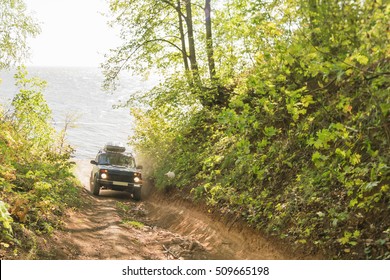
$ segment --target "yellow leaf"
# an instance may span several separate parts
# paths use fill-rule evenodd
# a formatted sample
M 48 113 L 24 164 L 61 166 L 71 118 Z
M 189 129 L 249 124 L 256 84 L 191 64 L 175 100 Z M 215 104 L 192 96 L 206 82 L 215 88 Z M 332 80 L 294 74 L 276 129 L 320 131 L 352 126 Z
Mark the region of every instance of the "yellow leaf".
M 346 70 L 346 75 L 351 76 L 349 75 L 353 74 L 354 70 L 353 69 L 350 69 Z

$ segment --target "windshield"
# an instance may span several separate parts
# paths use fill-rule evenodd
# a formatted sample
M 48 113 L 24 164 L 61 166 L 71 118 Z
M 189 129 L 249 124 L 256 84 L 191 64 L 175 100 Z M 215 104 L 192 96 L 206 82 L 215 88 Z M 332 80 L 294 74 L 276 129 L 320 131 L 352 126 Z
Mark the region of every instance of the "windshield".
M 124 166 L 134 168 L 135 164 L 134 160 L 131 156 L 127 156 L 123 154 L 117 153 L 103 153 L 98 156 L 98 164 L 105 165 L 113 165 Z

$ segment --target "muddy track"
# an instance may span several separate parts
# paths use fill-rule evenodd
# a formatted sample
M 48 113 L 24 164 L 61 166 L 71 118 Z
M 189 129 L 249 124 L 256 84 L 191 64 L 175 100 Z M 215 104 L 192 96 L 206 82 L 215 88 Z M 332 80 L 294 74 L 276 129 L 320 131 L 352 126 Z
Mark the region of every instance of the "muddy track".
M 260 236 L 247 229 L 237 228 L 232 228 L 205 212 L 188 203 L 159 195 L 148 195 L 146 199 L 139 202 L 134 201 L 129 194 L 105 190 L 101 191 L 101 196 L 95 197 L 87 190 L 90 165 L 84 161 L 78 161 L 75 173 L 84 186 L 82 196 L 85 202 L 84 206 L 78 210 L 70 211 L 67 215 L 63 229 L 55 233 L 52 240 L 51 251 L 52 258 L 61 259 L 151 259 L 155 260 L 168 259 L 291 259 L 290 255 Z

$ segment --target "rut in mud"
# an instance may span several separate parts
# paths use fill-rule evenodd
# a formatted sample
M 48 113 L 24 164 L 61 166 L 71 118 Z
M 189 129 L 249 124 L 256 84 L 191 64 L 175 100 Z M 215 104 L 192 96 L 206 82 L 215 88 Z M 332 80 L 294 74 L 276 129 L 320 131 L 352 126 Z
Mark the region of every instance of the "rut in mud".
M 98 198 L 94 196 L 87 190 L 90 164 L 79 161 L 75 173 L 85 187 L 83 194 L 86 204 L 79 210 L 69 212 L 63 230 L 54 234 L 52 247 L 56 251 L 51 253 L 56 259 L 151 259 L 155 260 L 170 259 L 290 259 L 291 257 L 267 240 L 247 229 L 230 228 L 220 221 L 188 204 L 157 195 L 151 195 L 145 200 L 138 202 L 132 200 L 130 195 L 126 193 L 104 190 Z

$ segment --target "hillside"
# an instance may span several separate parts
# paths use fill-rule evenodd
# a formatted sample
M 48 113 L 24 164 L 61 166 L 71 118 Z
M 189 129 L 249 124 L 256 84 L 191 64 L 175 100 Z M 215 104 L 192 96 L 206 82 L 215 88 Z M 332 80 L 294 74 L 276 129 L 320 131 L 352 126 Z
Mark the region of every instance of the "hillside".
M 214 56 L 219 63 L 213 65 L 203 57 L 203 68 L 191 68 L 191 75 L 174 76 L 142 97 L 149 107 L 141 109 L 130 99 L 138 126 L 131 142 L 144 156 L 157 186 L 161 188 L 175 188 L 205 201 L 223 214 L 232 216 L 247 222 L 250 226 L 295 246 L 334 259 L 390 259 L 390 253 L 390 176 L 390 147 L 389 88 L 390 84 L 389 21 L 389 5 L 381 1 L 343 1 L 341 5 L 315 1 L 271 1 L 267 4 L 254 1 L 234 1 L 226 10 L 218 9 L 214 13 L 228 18 L 237 25 L 225 26 L 214 20 Z M 177 175 L 173 181 L 163 175 L 172 170 Z M 246 48 L 242 49 L 241 39 L 246 41 Z M 197 48 L 203 50 L 200 38 Z M 226 35 L 228 40 L 220 41 Z

